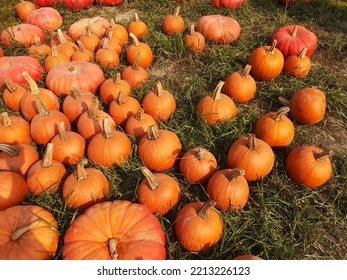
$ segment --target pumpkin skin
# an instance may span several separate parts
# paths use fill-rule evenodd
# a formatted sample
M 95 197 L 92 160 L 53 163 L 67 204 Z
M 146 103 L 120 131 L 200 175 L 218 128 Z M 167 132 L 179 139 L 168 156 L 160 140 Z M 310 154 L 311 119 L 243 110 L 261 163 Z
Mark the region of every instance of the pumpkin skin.
M 112 34 L 112 38 L 117 38 L 120 44 L 123 46 L 127 44 L 129 40 L 129 35 L 127 29 L 122 25 L 115 22 L 115 19 L 111 18 L 110 23 L 111 26 L 106 30 L 106 37 L 108 37 Z
M 125 0 L 96 0 L 96 3 L 99 4 L 107 6 L 111 6 L 118 5 L 122 4 L 124 1 Z
M 182 149 L 182 145 L 177 135 L 169 130 L 159 129 L 159 130 L 154 126 L 150 126 L 147 133 L 141 139 L 138 145 L 138 155 L 141 159 L 146 167 L 152 171 L 161 172 L 165 171 L 173 167 Z
M 233 18 L 217 14 L 215 15 L 211 15 L 203 16 L 199 18 L 196 24 L 196 31 L 200 32 L 204 36 L 206 40 L 211 41 L 218 44 L 230 44 L 239 38 L 241 32 L 241 28 L 239 23 Z
M 4 81 L 6 85 L 6 87 L 3 92 L 3 100 L 6 106 L 9 108 L 13 111 L 18 112 L 20 111 L 20 101 L 23 96 L 25 92 L 29 90 L 29 87 L 25 84 L 12 83 L 8 78 L 4 78 Z
M 27 18 L 29 14 L 37 9 L 36 5 L 33 2 L 29 1 L 23 1 L 23 0 L 16 4 L 15 10 L 17 15 L 21 21 L 26 22 Z
M 50 7 L 42 7 L 38 9 L 29 14 L 27 18 L 27 23 L 35 25 L 41 28 L 44 32 L 48 33 L 49 32 L 54 31 L 61 27 L 63 22 L 63 19 L 59 11 L 54 8 Z
M 89 50 L 94 53 L 97 50 L 100 40 L 99 36 L 98 36 L 90 31 L 90 29 L 87 25 L 86 30 L 86 34 L 80 36 L 78 40 L 84 45 L 85 49 Z
M 101 66 L 105 68 L 112 69 L 118 67 L 120 64 L 120 59 L 119 55 L 116 50 L 108 48 L 108 40 L 106 37 L 103 43 L 103 47 L 98 49 L 95 54 L 95 62 Z
M 50 46 L 49 46 L 45 44 L 41 44 L 41 43 L 38 37 L 36 37 L 36 41 L 35 45 L 31 45 L 27 52 L 28 56 L 35 58 L 39 60 L 43 60 L 52 53 Z
M 110 78 L 109 78 L 102 83 L 100 87 L 99 93 L 101 100 L 105 102 L 109 106 L 113 100 L 117 99 L 120 91 L 123 91 L 124 97 L 132 95 L 131 94 L 131 88 L 127 81 L 121 79 L 121 73 L 118 72 L 114 77 Z
M 43 73 L 44 73 L 44 69 L 41 65 L 38 60 L 29 56 L 5 56 L 0 58 L 0 87 L 2 87 L 5 83 L 4 79 L 7 78 L 14 83 L 19 83 L 26 84 L 26 79 L 22 76 L 23 71 L 28 73 L 32 78 L 36 82 L 42 79 Z
M 143 53 L 141 59 L 138 63 L 138 65 L 146 69 L 147 68 L 152 65 L 153 59 L 153 53 L 151 49 L 148 44 L 139 41 L 139 39 L 132 33 L 128 34 L 132 38 L 133 42 L 128 48 L 127 47 L 126 54 L 127 60 L 129 64 L 134 64 L 134 63 L 139 52 Z
M 59 64 L 70 62 L 72 60 L 67 55 L 58 52 L 57 46 L 52 46 L 51 49 L 51 54 L 46 57 L 44 61 L 44 67 L 47 72 L 51 71 L 50 70 L 50 69 Z
M 317 47 L 318 43 L 318 39 L 315 34 L 304 27 L 300 25 L 289 25 L 277 29 L 274 33 L 271 39 L 272 43 L 275 39 L 277 42 L 276 48 L 280 50 L 285 58 L 291 55 L 299 55 L 303 48 L 306 47 L 307 49 L 306 56 L 309 57 L 314 53 Z
M 99 170 L 95 168 L 84 168 L 84 165 L 88 162 L 85 158 L 78 163 L 75 172 L 70 174 L 66 179 L 62 187 L 62 194 L 64 202 L 72 209 L 77 209 L 84 210 L 93 205 L 100 202 L 106 200 L 110 193 L 109 183 L 105 175 Z
M 148 82 L 149 76 L 148 72 L 144 68 L 139 65 L 139 61 L 140 61 L 142 57 L 142 53 L 140 52 L 139 52 L 135 61 L 134 64 L 125 67 L 121 73 L 121 76 L 123 80 L 127 81 L 130 86 L 132 90 L 137 90 L 142 88 L 146 86 Z
M 185 35 L 184 40 L 185 47 L 189 50 L 198 53 L 202 53 L 205 47 L 205 37 L 199 32 L 195 31 L 195 27 L 194 23 L 192 23 L 190 29 L 190 33 Z
M 176 217 L 175 224 L 175 231 L 177 239 L 184 249 L 190 252 L 194 252 L 199 253 L 207 250 L 214 246 L 220 239 L 223 233 L 224 225 L 221 215 L 212 207 L 216 204 L 213 202 L 191 202 L 180 209 Z
M 255 80 L 260 81 L 270 81 L 274 80 L 278 76 L 279 76 L 283 69 L 284 63 L 284 59 L 283 55 L 280 50 L 276 48 L 277 44 L 277 40 L 274 40 L 271 46 L 263 46 L 259 47 L 252 51 L 249 59 L 249 63 L 252 67 L 250 71 Z
M 319 187 L 326 183 L 332 176 L 332 164 L 329 157 L 332 151 L 326 152 L 319 148 L 314 146 L 299 146 L 290 151 L 286 161 L 286 168 L 289 176 L 293 181 L 297 183 L 305 186 L 311 189 L 314 189 Z
M 141 171 L 145 177 L 141 182 L 137 190 L 137 197 L 140 204 L 146 205 L 150 209 L 152 213 L 162 216 L 169 212 L 178 202 L 180 198 L 181 194 L 180 186 L 177 181 L 172 177 L 166 174 L 162 173 L 157 173 L 153 174 L 149 169 L 145 167 L 141 167 Z
M 224 211 L 229 211 L 231 210 L 238 211 L 244 208 L 248 201 L 249 197 L 249 188 L 248 183 L 244 176 L 244 170 L 237 168 L 233 169 L 223 169 L 215 172 L 209 180 L 207 186 L 207 192 L 211 200 L 216 201 L 216 207 Z
M 307 49 L 305 46 L 302 51 L 301 51 L 299 55 L 291 55 L 286 58 L 284 62 L 284 69 L 283 67 L 284 72 L 291 76 L 293 76 L 298 79 L 301 79 L 307 76 L 310 70 L 311 65 L 311 61 L 309 57 L 306 56 Z
M 85 48 L 83 44 L 79 39 L 77 42 L 79 49 L 78 51 L 77 49 L 71 57 L 71 61 L 80 60 L 82 60 L 92 62 L 94 61 L 94 52 L 91 51 Z
M 77 11 L 75 10 L 80 10 L 88 8 L 93 4 L 94 0 L 78 0 L 80 1 L 72 0 L 57 0 L 63 5 L 67 7 L 72 10 Z
M 71 24 L 68 30 L 68 34 L 74 41 L 78 40 L 80 36 L 87 34 L 87 27 L 88 27 L 91 33 L 95 33 L 99 38 L 101 38 L 105 36 L 106 32 L 111 26 L 111 25 L 110 21 L 109 21 L 103 17 L 99 16 L 94 16 L 96 17 L 87 18 L 83 18 Z
M 219 9 L 226 8 L 234 10 L 238 9 L 240 7 L 246 3 L 246 0 L 212 0 L 213 5 L 217 8 Z
M 19 116 L 9 116 L 7 112 L 3 112 L 0 117 L 0 143 L 12 145 L 17 144 L 31 144 L 32 140 L 30 132 L 30 123 L 23 118 Z
M 203 148 L 195 148 L 191 149 L 185 153 L 182 157 L 180 161 L 180 170 L 181 174 L 185 176 L 188 180 L 188 181 L 192 183 L 196 183 L 205 184 L 210 178 L 217 170 L 217 161 L 214 155 L 209 151 Z
M 172 36 L 174 35 L 181 34 L 184 32 L 185 26 L 184 19 L 179 15 L 180 11 L 180 6 L 177 6 L 173 14 L 169 15 L 167 15 L 164 19 L 162 23 L 162 30 L 164 34 Z
M 295 132 L 294 126 L 292 122 L 286 115 L 290 110 L 288 106 L 280 108 L 277 112 L 270 112 L 263 115 L 258 119 L 255 128 L 255 133 L 256 137 L 268 143 L 271 147 L 276 149 L 281 148 L 288 147 L 292 142 L 294 138 Z
M 59 241 L 58 223 L 52 214 L 48 211 L 39 206 L 33 205 L 19 205 L 0 211 L 0 228 L 2 229 L 0 233 L 0 260 L 47 260 L 51 259 L 56 255 Z
M 256 138 L 254 134 L 250 134 L 248 137 L 244 137 L 240 138 L 233 143 L 228 151 L 227 160 L 229 168 L 242 168 L 245 172 L 244 178 L 245 177 L 247 181 L 255 181 L 260 179 L 266 176 L 270 173 L 273 168 L 275 160 L 275 156 L 273 151 L 271 147 L 264 141 L 260 139 Z
M 34 0 L 34 2 L 37 6 L 41 7 L 45 7 L 52 6 L 58 3 L 58 1 L 61 1 L 59 0 Z
M 68 260 L 136 260 L 166 260 L 166 252 L 165 245 L 166 241 L 165 234 L 158 219 L 154 216 L 146 206 L 128 201 L 124 200 L 116 200 L 98 203 L 90 207 L 82 214 L 74 220 L 64 238 L 64 245 L 62 253 L 63 259 Z
M 144 112 L 144 111 L 141 107 L 137 112 L 129 117 L 125 125 L 125 130 L 127 134 L 132 136 L 138 139 L 140 139 L 145 135 L 146 135 L 150 126 L 154 126 L 157 128 L 159 128 L 158 124 L 152 116 Z
M 70 92 L 70 87 L 73 86 L 80 90 L 86 90 L 95 93 L 99 89 L 100 85 L 104 82 L 105 78 L 103 71 L 99 66 L 91 62 L 83 61 L 73 61 L 65 63 L 60 64 L 53 68 L 49 71 L 46 77 L 46 84 L 47 88 L 54 92 L 57 96 L 61 97 L 67 96 Z
M 28 193 L 28 187 L 26 182 L 24 178 L 19 174 L 15 172 L 11 171 L 0 171 L 0 211 L 21 204 L 25 199 Z M 0 247 L 1 249 L 1 244 Z

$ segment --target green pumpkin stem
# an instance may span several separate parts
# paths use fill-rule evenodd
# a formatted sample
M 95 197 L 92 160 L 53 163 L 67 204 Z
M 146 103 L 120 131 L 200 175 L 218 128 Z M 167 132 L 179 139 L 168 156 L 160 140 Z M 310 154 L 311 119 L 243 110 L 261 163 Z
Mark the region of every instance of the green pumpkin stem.
M 251 134 L 248 136 L 248 140 L 247 145 L 250 150 L 256 150 L 257 146 L 256 142 L 256 138 L 255 134 Z
M 213 93 L 212 94 L 212 98 L 215 100 L 220 100 L 221 98 L 221 90 L 224 85 L 225 82 L 223 81 L 219 81 Z
M 244 69 L 241 73 L 241 75 L 243 78 L 247 78 L 249 74 L 252 67 L 251 65 L 247 64 Z
M 332 151 L 331 150 L 329 151 L 325 151 L 321 152 L 317 153 L 319 152 L 314 152 L 314 156 L 315 160 L 322 161 L 326 158 L 331 156 L 332 155 Z
M 76 175 L 77 181 L 79 181 L 87 178 L 87 173 L 84 167 L 88 162 L 89 161 L 85 158 L 84 158 L 77 163 L 76 171 Z
M 110 123 L 108 118 L 106 116 L 103 121 L 103 134 L 106 139 L 112 138 L 114 135 L 113 131 L 111 129 Z
M 0 144 L 0 150 L 7 153 L 10 157 L 18 156 L 20 152 L 20 149 L 14 146 L 7 144 Z
M 283 115 L 286 115 L 290 110 L 291 109 L 287 106 L 283 106 L 285 107 L 281 107 L 276 113 L 274 117 L 275 122 L 276 121 L 280 121 Z
M 44 168 L 46 167 L 50 167 L 52 166 L 53 156 L 53 143 L 48 143 L 46 148 L 44 156 L 42 162 L 41 166 Z
M 147 130 L 149 140 L 157 140 L 155 139 L 159 138 L 159 132 L 155 125 L 151 125 L 148 129 L 148 132 Z
M 108 239 L 108 244 L 109 250 L 112 260 L 116 260 L 118 259 L 117 246 L 117 240 L 113 238 L 109 238 L 111 239 Z
M 41 117 L 45 117 L 45 116 L 49 115 L 49 111 L 47 109 L 39 96 L 37 96 L 35 100 L 35 102 L 38 112 Z
M 39 223 L 41 222 L 41 219 L 38 219 L 28 225 L 16 230 L 11 236 L 12 241 L 16 241 L 17 240 L 24 234 L 30 230 L 34 227 Z
M 197 212 L 197 214 L 200 218 L 205 219 L 207 216 L 207 212 L 211 207 L 215 207 L 216 203 L 217 202 L 215 202 L 211 200 L 212 201 L 209 201 L 203 204 Z
M 141 167 L 141 171 L 145 177 L 151 190 L 153 191 L 159 187 L 159 181 L 150 170 L 146 167 Z
M 12 123 L 12 122 L 7 112 L 3 112 L 1 115 L 0 124 L 5 127 L 11 127 Z
M 230 169 L 229 172 L 228 171 L 225 175 L 226 177 L 229 181 L 234 181 L 237 177 L 242 176 L 246 175 L 245 174 L 245 171 L 243 169 L 239 168 L 233 168 L 235 169 Z

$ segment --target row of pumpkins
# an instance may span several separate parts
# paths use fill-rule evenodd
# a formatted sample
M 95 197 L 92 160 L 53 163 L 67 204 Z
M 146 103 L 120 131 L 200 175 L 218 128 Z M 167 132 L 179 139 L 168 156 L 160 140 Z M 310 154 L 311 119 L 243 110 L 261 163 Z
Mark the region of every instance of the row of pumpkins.
M 0 122 L 0 166 L 1 198 L 0 227 L 6 229 L 0 236 L 0 259 L 49 259 L 56 255 L 59 233 L 58 224 L 53 215 L 43 208 L 33 205 L 20 205 L 26 198 L 28 191 L 35 195 L 58 190 L 62 185 L 62 197 L 68 207 L 84 211 L 71 225 L 65 236 L 62 254 L 64 259 L 166 259 L 165 234 L 159 221 L 155 215 L 165 215 L 178 203 L 181 193 L 177 180 L 164 172 L 175 166 L 183 148 L 178 136 L 170 130 L 160 128 L 159 122 L 166 122 L 176 110 L 175 97 L 158 82 L 156 88 L 147 93 L 141 103 L 131 96 L 131 92 L 146 86 L 148 78 L 147 69 L 152 63 L 145 51 L 137 50 L 133 62 L 128 58 L 132 74 L 117 73 L 114 78 L 105 79 L 102 68 L 96 63 L 87 60 L 77 60 L 56 64 L 46 71 L 46 88 L 40 88 L 37 83 L 43 75 L 42 61 L 32 57 L 11 57 L 12 67 L 16 58 L 23 64 L 15 75 L 5 75 L 3 99 L 7 107 L 21 115 L 16 117 L 2 112 Z M 283 100 L 286 106 L 262 116 L 257 122 L 255 133 L 234 142 L 228 151 L 228 169 L 218 170 L 218 164 L 213 154 L 206 149 L 198 147 L 186 152 L 179 161 L 180 172 L 191 182 L 206 185 L 211 201 L 189 203 L 179 210 L 175 223 L 176 236 L 181 245 L 188 251 L 199 252 L 209 249 L 221 239 L 224 225 L 220 211 L 240 210 L 247 204 L 249 193 L 248 182 L 257 180 L 268 175 L 273 168 L 275 160 L 274 150 L 289 146 L 294 138 L 294 125 L 286 115 L 289 111 L 295 120 L 304 124 L 315 124 L 324 118 L 326 103 L 324 93 L 314 88 L 304 88 L 293 95 L 290 101 Z M 242 103 L 253 98 L 256 88 L 255 80 L 264 81 L 275 79 L 283 69 L 284 57 L 299 56 L 304 48 L 309 56 L 315 51 L 317 39 L 295 49 L 288 47 L 286 52 L 277 49 L 275 43 L 255 50 L 262 52 L 256 61 L 263 59 L 259 71 L 264 68 L 266 75 L 273 74 L 272 78 L 259 76 L 251 69 L 257 69 L 257 63 L 251 61 L 241 73 L 233 73 L 224 81 L 218 83 L 214 92 L 201 99 L 197 107 L 197 112 L 206 123 L 213 125 L 236 118 L 237 110 L 233 100 Z M 330 153 L 313 146 L 302 146 L 292 150 L 287 159 L 288 174 L 296 182 L 311 188 L 322 186 L 331 176 Z M 137 153 L 143 164 L 141 170 L 145 178 L 140 184 L 137 191 L 138 203 L 122 200 L 106 201 L 110 193 L 109 182 L 103 173 L 96 168 L 86 166 L 88 160 L 105 167 L 120 165 L 132 157 L 133 142 L 137 142 Z M 202 17 L 196 25 L 198 32 L 192 26 L 190 36 L 199 33 L 205 39 L 225 44 L 231 38 L 212 31 L 210 27 L 233 30 L 234 34 L 241 34 L 234 19 L 217 15 Z M 57 41 L 52 40 L 54 46 L 73 44 L 93 29 L 92 23 L 102 23 L 103 36 L 98 35 L 99 41 L 121 25 L 99 17 L 72 24 L 67 35 L 60 31 Z M 178 6 L 174 13 L 163 20 L 163 32 L 169 36 L 185 32 Z M 263 65 L 267 60 L 277 59 L 273 52 L 280 53 L 283 59 L 279 73 Z M 144 49 L 151 51 L 150 47 L 139 41 L 148 34 L 124 29 L 135 44 L 146 45 Z M 243 83 L 253 83 L 254 93 L 243 99 L 240 89 Z M 287 27 L 287 37 L 294 33 L 298 38 L 303 26 Z M 41 159 L 36 149 L 31 145 L 32 141 L 46 148 L 44 155 Z M 228 94 L 227 84 L 241 86 Z M 204 51 L 194 49 L 198 44 L 185 44 L 190 51 Z M 67 166 L 75 166 L 75 173 L 67 174 Z M 104 102 L 109 111 L 102 109 L 99 98 Z M 31 37 L 28 49 L 35 44 Z M 75 124 L 77 131 L 71 130 Z M 148 65 L 140 64 L 147 60 Z

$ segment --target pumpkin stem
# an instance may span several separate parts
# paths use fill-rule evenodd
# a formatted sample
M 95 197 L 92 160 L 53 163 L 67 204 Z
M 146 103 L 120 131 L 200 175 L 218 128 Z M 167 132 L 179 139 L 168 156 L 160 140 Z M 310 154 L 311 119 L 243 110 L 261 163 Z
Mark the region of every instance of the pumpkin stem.
M 121 105 L 125 104 L 125 95 L 124 90 L 119 90 L 119 92 L 117 98 L 117 102 L 120 106 Z
M 180 6 L 178 6 L 175 8 L 174 15 L 176 17 L 178 17 L 180 12 Z
M 79 49 L 81 52 L 85 52 L 86 51 L 85 47 L 81 41 L 79 40 L 77 40 L 77 42 Z
M 212 98 L 215 100 L 220 100 L 221 98 L 221 90 L 225 82 L 223 81 L 219 81 L 213 93 L 212 94 Z
M 210 208 L 215 206 L 216 204 L 213 200 L 209 201 L 203 204 L 197 212 L 197 215 L 203 219 L 205 219 L 207 216 L 207 212 Z
M 281 103 L 286 106 L 290 106 L 291 102 L 291 101 L 283 97 L 279 97 L 278 99 L 280 103 Z
M 203 160 L 205 158 L 205 154 L 206 154 L 205 150 L 201 148 L 199 148 L 195 155 L 195 159 L 196 158 L 199 160 Z
M 51 53 L 52 51 L 51 56 L 55 57 L 59 55 L 57 46 L 55 45 L 54 44 L 51 48 Z
M 35 46 L 37 46 L 37 47 L 42 45 L 40 39 L 40 37 L 39 36 L 35 36 Z
M 59 135 L 61 140 L 63 141 L 67 141 L 69 138 L 68 133 L 65 126 L 65 124 L 62 120 L 62 122 L 60 122 L 59 127 Z
M 90 110 L 88 112 L 88 117 L 94 119 L 98 117 L 98 110 L 99 104 L 98 100 L 96 96 L 95 97 L 94 95 L 93 100 Z
M 113 83 L 118 84 L 120 84 L 121 78 L 121 73 L 119 72 L 115 75 L 116 76 L 112 78 Z
M 195 32 L 195 25 L 193 22 L 190 26 L 190 35 L 193 35 Z
M 304 58 L 308 49 L 305 47 L 304 47 L 300 53 L 298 57 L 301 59 Z
M 111 257 L 113 260 L 117 260 L 118 258 L 117 248 L 115 247 L 117 247 L 117 243 L 116 239 L 112 238 L 111 237 L 108 241 L 109 250 Z
M 60 28 L 57 30 L 58 40 L 61 45 L 66 43 L 66 40 L 63 33 L 61 29 Z
M 256 150 L 257 147 L 255 134 L 249 134 L 248 138 L 248 142 L 247 145 L 250 150 Z
M 12 241 L 14 241 L 18 240 L 21 236 L 27 232 L 35 226 L 40 222 L 41 222 L 41 219 L 38 219 L 28 225 L 16 230 L 12 235 L 11 237 Z
M 103 121 L 103 130 L 104 136 L 107 140 L 108 139 L 114 136 L 114 134 L 112 130 L 111 129 L 110 123 L 108 118 L 106 116 Z
M 76 173 L 77 181 L 83 180 L 83 179 L 87 178 L 87 173 L 84 167 L 88 162 L 89 161 L 85 158 L 81 159 L 77 164 Z
M 243 169 L 239 168 L 233 168 L 235 169 L 230 169 L 229 172 L 228 171 L 225 175 L 226 177 L 229 181 L 234 181 L 237 177 L 242 176 L 246 175 L 245 174 L 245 171 Z
M 44 156 L 42 162 L 41 166 L 44 167 L 48 167 L 52 166 L 53 154 L 53 143 L 48 143 L 46 148 Z
M 17 86 L 13 83 L 6 77 L 5 76 L 4 80 L 7 90 L 11 93 L 15 92 L 17 88 Z
M 109 48 L 108 45 L 108 38 L 105 37 L 103 43 L 103 47 L 101 48 L 105 49 L 108 49 Z
M 141 107 L 135 115 L 134 118 L 138 121 L 140 121 L 144 119 L 144 109 L 142 108 Z
M 40 116 L 43 117 L 47 116 L 49 113 L 49 111 L 47 109 L 39 96 L 37 96 L 35 100 L 36 106 L 38 110 Z
M 135 22 L 139 22 L 140 21 L 139 18 L 138 14 L 135 12 L 134 15 L 134 20 Z
M 249 74 L 252 67 L 251 65 L 247 64 L 244 69 L 241 73 L 241 75 L 243 78 L 247 78 L 247 77 Z
M 129 37 L 131 37 L 133 41 L 133 45 L 138 46 L 140 45 L 140 42 L 136 36 L 136 35 L 131 32 L 129 33 Z
M 1 125 L 5 127 L 10 127 L 12 124 L 12 122 L 7 112 L 3 112 L 1 115 Z
M 291 109 L 287 106 L 283 107 L 281 107 L 276 113 L 273 119 L 276 121 L 280 121 L 283 115 L 287 114 L 290 110 Z
M 28 73 L 29 72 L 24 71 L 22 74 L 25 79 L 29 84 L 31 92 L 31 94 L 35 94 L 38 95 L 39 93 L 39 89 L 37 84 L 33 79 Z
M 141 171 L 145 177 L 148 182 L 150 189 L 153 191 L 159 187 L 159 181 L 150 170 L 146 167 L 141 167 Z
M 331 156 L 332 152 L 331 150 L 329 151 L 325 151 L 318 153 L 319 152 L 314 152 L 314 156 L 315 160 L 322 161 L 326 158 Z
M 274 54 L 274 50 L 277 44 L 277 41 L 278 40 L 274 39 L 272 44 L 268 51 L 267 50 L 267 54 L 273 55 Z
M 151 125 L 148 129 L 148 132 L 147 130 L 149 140 L 156 140 L 159 136 L 159 132 L 155 125 Z
M 294 27 L 293 31 L 291 35 L 292 37 L 296 37 L 297 33 L 298 27 L 297 25 L 294 25 Z
M 139 62 L 142 57 L 142 53 L 140 52 L 139 52 L 136 57 L 136 58 L 132 67 L 132 69 L 137 70 L 139 70 Z
M 18 156 L 20 152 L 20 149 L 14 146 L 7 144 L 0 144 L 0 150 L 7 153 L 10 157 Z
M 161 82 L 159 81 L 157 84 L 157 89 L 156 87 L 157 91 L 157 96 L 159 97 L 163 95 L 163 90 Z
M 72 97 L 76 100 L 81 99 L 82 96 L 80 90 L 78 90 L 75 86 L 71 86 L 70 88 L 71 94 L 72 92 Z

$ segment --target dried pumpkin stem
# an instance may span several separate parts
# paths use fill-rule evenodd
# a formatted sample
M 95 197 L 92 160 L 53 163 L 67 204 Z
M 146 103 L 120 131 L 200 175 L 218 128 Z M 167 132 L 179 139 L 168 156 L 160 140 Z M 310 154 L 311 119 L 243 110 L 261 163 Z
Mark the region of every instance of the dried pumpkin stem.
M 110 123 L 108 118 L 106 116 L 103 121 L 103 133 L 105 138 L 108 139 L 113 137 L 114 135 L 113 131 L 111 129 Z
M 113 83 L 118 84 L 120 84 L 121 78 L 121 73 L 119 72 L 115 75 L 116 76 L 112 78 Z
M 190 26 L 190 35 L 193 35 L 195 32 L 195 25 L 193 22 Z
M 242 176 L 246 175 L 245 174 L 245 171 L 243 169 L 239 168 L 236 168 L 232 169 L 228 172 L 225 174 L 226 178 L 230 181 L 234 181 L 237 177 Z
M 46 148 L 44 156 L 42 162 L 41 166 L 44 167 L 50 167 L 52 166 L 53 154 L 53 143 L 48 143 Z
M 290 106 L 291 102 L 291 101 L 283 97 L 279 97 L 278 99 L 280 103 L 286 106 Z
M 57 46 L 56 47 L 55 45 L 51 47 L 51 56 L 55 57 L 59 55 L 59 54 Z
M 150 189 L 153 191 L 159 187 L 159 181 L 150 170 L 146 167 L 141 167 L 141 171 L 145 177 L 148 182 Z
M 156 86 L 157 94 L 158 98 L 159 97 L 163 95 L 163 90 L 161 82 L 160 81 L 156 84 L 157 88 Z
M 297 35 L 298 26 L 296 25 L 294 25 L 294 27 L 293 31 L 291 35 L 292 37 L 296 37 Z
M 141 69 L 139 67 L 139 62 L 142 57 L 142 53 L 140 51 L 137 55 L 133 65 L 132 64 L 132 69 L 137 70 Z
M 140 121 L 144 119 L 144 109 L 142 108 L 140 108 L 134 117 L 137 121 Z
M 199 160 L 203 160 L 205 158 L 205 154 L 206 154 L 205 150 L 201 148 L 199 148 L 195 155 L 195 159 L 196 158 Z
M 300 59 L 304 58 L 308 49 L 305 47 L 304 47 L 298 56 Z
M 203 204 L 199 210 L 197 211 L 197 215 L 203 219 L 205 219 L 207 216 L 207 212 L 210 208 L 215 206 L 216 204 L 213 200 L 209 201 Z
M 159 138 L 159 132 L 155 125 L 151 125 L 148 129 L 148 132 L 147 130 L 149 140 L 157 140 L 155 139 Z
M 90 110 L 88 112 L 88 117 L 94 119 L 98 117 L 98 111 L 99 103 L 97 97 L 95 97 L 94 95 L 93 100 Z
M 88 160 L 84 158 L 77 163 L 76 173 L 77 181 L 83 180 L 83 179 L 87 178 L 87 173 L 84 167 L 87 164 Z
M 29 72 L 24 71 L 22 74 L 25 79 L 28 83 L 30 87 L 31 93 L 31 94 L 35 94 L 38 95 L 39 93 L 39 89 L 37 84 L 33 79 L 28 73 Z
M 287 106 L 283 107 L 281 107 L 276 113 L 274 117 L 275 122 L 276 121 L 280 121 L 283 115 L 286 115 L 290 110 L 291 109 Z
M 65 124 L 63 121 L 61 123 L 60 121 L 59 128 L 59 135 L 61 140 L 63 141 L 67 141 L 69 139 L 68 132 L 66 129 Z
M 59 41 L 61 45 L 66 43 L 66 40 L 63 33 L 61 29 L 59 28 L 57 31 L 58 41 Z
M 77 40 L 77 43 L 80 51 L 82 52 L 86 52 L 86 50 L 84 44 L 79 40 Z
M 274 54 L 274 50 L 277 44 L 277 41 L 278 40 L 274 39 L 272 44 L 268 51 L 267 50 L 267 54 L 273 55 Z
M 255 150 L 257 147 L 255 134 L 251 134 L 248 136 L 248 140 L 247 145 L 250 150 Z
M 35 103 L 38 110 L 40 116 L 43 117 L 48 115 L 49 113 L 49 111 L 47 109 L 39 96 L 37 96 L 35 100 Z
M 249 74 L 252 67 L 251 65 L 247 64 L 244 69 L 241 73 L 241 75 L 243 78 L 247 78 L 247 77 Z
M 117 97 L 117 100 L 116 100 L 119 105 L 121 105 L 125 104 L 125 92 L 122 90 L 120 90 Z
M 42 46 L 41 41 L 39 36 L 35 36 L 35 46 L 41 46 L 41 44 Z
M 135 22 L 139 22 L 140 20 L 138 15 L 135 11 L 134 14 L 134 20 Z
M 178 17 L 180 12 L 180 6 L 178 6 L 175 8 L 174 15 L 176 17 Z
M 71 94 L 72 92 L 72 97 L 76 100 L 81 99 L 82 95 L 81 96 L 80 90 L 78 90 L 75 86 L 71 86 L 70 88 Z
M 133 45 L 138 46 L 140 45 L 140 41 L 138 39 L 135 35 L 135 33 L 134 35 L 131 31 L 129 34 L 129 37 L 131 37 L 133 41 Z
M 1 118 L 0 122 L 2 126 L 7 127 L 11 127 L 12 123 L 12 122 L 7 112 L 4 112 L 1 114 Z
M 322 161 L 326 158 L 331 156 L 332 152 L 331 150 L 329 151 L 325 151 L 318 153 L 319 152 L 314 152 L 314 156 L 315 160 Z
M 219 81 L 213 93 L 212 94 L 212 98 L 215 100 L 220 100 L 221 98 L 221 90 L 224 85 L 225 82 L 223 81 Z
M 119 259 L 118 258 L 117 247 L 117 240 L 113 238 L 110 238 L 108 241 L 108 245 L 110 254 L 112 259 L 115 260 Z
M 34 227 L 39 223 L 41 222 L 41 219 L 38 219 L 28 225 L 16 230 L 12 235 L 11 237 L 12 241 L 16 241 L 17 240 L 24 234 L 30 230 Z
M 108 43 L 109 39 L 108 38 L 104 38 L 103 45 L 103 47 L 102 47 L 104 50 L 109 49 Z
M 18 156 L 20 152 L 20 149 L 11 145 L 5 144 L 0 144 L 0 150 L 7 153 L 10 157 Z
M 7 90 L 11 93 L 15 92 L 17 88 L 17 86 L 13 83 L 6 77 L 5 76 L 4 80 Z

